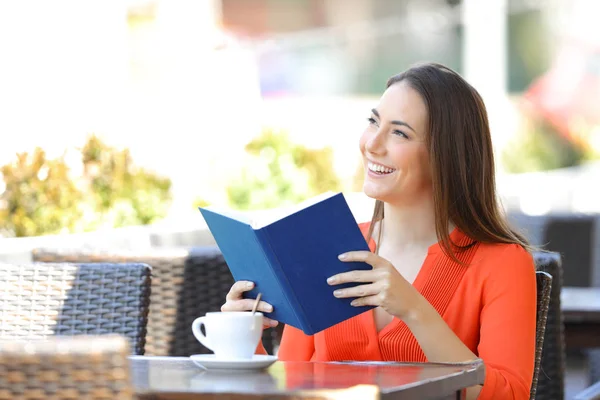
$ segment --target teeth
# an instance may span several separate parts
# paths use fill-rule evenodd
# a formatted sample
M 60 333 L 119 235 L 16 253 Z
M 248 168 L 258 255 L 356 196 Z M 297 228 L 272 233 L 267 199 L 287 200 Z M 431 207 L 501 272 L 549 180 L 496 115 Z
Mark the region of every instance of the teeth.
M 395 169 L 388 168 L 378 164 L 376 164 L 369 162 L 368 165 L 369 170 L 376 172 L 385 174 L 390 173 L 395 171 Z

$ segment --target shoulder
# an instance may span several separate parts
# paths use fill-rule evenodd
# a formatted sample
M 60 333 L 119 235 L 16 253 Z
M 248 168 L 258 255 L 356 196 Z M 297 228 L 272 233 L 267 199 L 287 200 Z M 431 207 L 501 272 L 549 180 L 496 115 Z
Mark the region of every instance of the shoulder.
M 509 308 L 518 303 L 527 304 L 528 311 L 532 306 L 535 312 L 536 295 L 537 289 L 534 260 L 530 253 L 520 245 L 512 244 L 486 244 L 480 243 L 472 260 L 468 265 L 461 284 L 466 288 L 468 296 L 477 298 L 483 307 L 504 302 Z
M 478 247 L 477 252 L 474 259 L 490 261 L 495 261 L 501 263 L 509 260 L 512 261 L 519 261 L 524 262 L 528 261 L 533 262 L 533 258 L 529 252 L 519 244 L 510 244 L 498 243 L 492 244 L 480 243 Z
M 531 278 L 535 279 L 535 264 L 532 255 L 525 249 L 521 246 L 516 244 L 486 244 L 480 243 L 469 267 L 471 273 L 481 279 L 485 280 L 492 279 L 497 282 L 501 281 L 510 282 L 516 279 Z

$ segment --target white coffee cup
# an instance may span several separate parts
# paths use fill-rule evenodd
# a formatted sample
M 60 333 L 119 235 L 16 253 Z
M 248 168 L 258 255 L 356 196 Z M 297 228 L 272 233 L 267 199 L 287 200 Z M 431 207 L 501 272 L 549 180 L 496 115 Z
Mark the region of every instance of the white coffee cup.
M 258 312 L 254 313 L 250 312 L 209 312 L 205 316 L 197 318 L 192 324 L 192 331 L 197 340 L 206 347 L 214 352 L 216 358 L 225 360 L 246 359 L 251 359 L 255 352 L 263 331 L 263 314 Z M 204 324 L 206 335 L 204 335 L 200 329 Z

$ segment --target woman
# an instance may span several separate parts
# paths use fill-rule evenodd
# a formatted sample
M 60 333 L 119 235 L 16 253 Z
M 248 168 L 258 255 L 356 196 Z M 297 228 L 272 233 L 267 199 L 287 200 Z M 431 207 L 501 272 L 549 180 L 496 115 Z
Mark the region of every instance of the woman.
M 318 361 L 351 360 L 458 362 L 480 357 L 486 365 L 485 384 L 467 389 L 467 399 L 528 399 L 534 368 L 536 309 L 536 291 L 535 268 L 525 240 L 510 230 L 496 200 L 493 153 L 485 105 L 477 92 L 455 72 L 439 64 L 426 64 L 414 67 L 390 79 L 377 107 L 373 109 L 360 142 L 365 171 L 364 193 L 377 200 L 371 224 L 361 225 L 373 252 L 350 252 L 339 256 L 342 261 L 363 261 L 373 266 L 372 270 L 343 273 L 328 279 L 336 298 L 353 298 L 353 306 L 371 305 L 377 308 L 311 336 L 306 336 L 299 330 L 286 325 L 278 355 L 281 360 L 311 360 Z M 254 301 L 241 298 L 253 285 L 248 282 L 236 282 L 228 294 L 222 311 L 249 310 Z M 335 286 L 345 282 L 358 282 L 356 287 L 336 290 Z M 273 308 L 262 301 L 259 309 L 267 313 Z M 274 326 L 277 322 L 268 320 L 267 324 Z

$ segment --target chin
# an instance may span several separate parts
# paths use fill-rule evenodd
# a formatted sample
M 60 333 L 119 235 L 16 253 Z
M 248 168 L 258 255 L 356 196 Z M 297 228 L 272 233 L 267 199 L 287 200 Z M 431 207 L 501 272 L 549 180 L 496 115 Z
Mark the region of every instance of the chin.
M 363 185 L 363 192 L 366 196 L 375 200 L 384 201 L 389 198 L 389 194 L 386 195 L 385 191 L 379 190 L 378 189 L 373 187 L 368 183 L 367 183 Z

